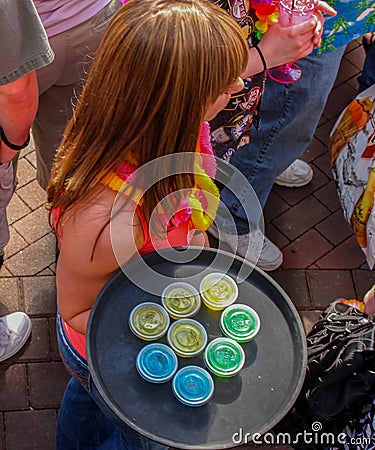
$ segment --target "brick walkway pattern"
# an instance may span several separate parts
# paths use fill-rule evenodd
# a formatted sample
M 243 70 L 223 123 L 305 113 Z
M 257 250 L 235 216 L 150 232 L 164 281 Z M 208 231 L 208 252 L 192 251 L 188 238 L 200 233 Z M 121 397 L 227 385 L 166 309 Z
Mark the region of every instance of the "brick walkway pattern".
M 59 358 L 55 333 L 56 298 L 55 281 L 55 239 L 49 227 L 47 213 L 44 207 L 45 194 L 35 179 L 35 152 L 32 144 L 21 153 L 18 172 L 19 185 L 8 210 L 11 227 L 11 240 L 6 249 L 6 260 L 0 272 L 0 315 L 22 309 L 31 316 L 33 324 L 32 338 L 26 348 L 10 360 L 0 364 L 0 450 L 53 450 L 56 421 L 62 395 L 68 376 Z M 314 180 L 306 187 L 295 189 L 274 187 L 265 211 L 266 233 L 284 252 L 283 267 L 270 274 L 287 292 L 298 309 L 308 329 L 328 303 L 339 296 L 360 298 L 375 282 L 374 272 L 370 271 L 350 229 L 343 218 L 331 174 L 329 157 L 327 149 L 328 135 L 338 115 L 351 100 L 357 89 L 357 77 L 363 65 L 364 52 L 358 41 L 350 44 L 344 57 L 335 86 L 330 96 L 311 145 L 302 157 L 314 168 Z

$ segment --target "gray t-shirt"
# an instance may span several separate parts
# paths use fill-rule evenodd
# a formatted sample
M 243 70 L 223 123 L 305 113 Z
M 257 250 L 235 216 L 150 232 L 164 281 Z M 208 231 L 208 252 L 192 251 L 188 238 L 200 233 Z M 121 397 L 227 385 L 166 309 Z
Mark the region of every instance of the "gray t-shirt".
M 49 45 L 48 40 L 43 27 L 32 0 L 0 0 L 0 85 L 4 85 L 17 80 L 26 74 L 34 70 L 44 66 L 52 62 L 54 57 L 53 52 Z

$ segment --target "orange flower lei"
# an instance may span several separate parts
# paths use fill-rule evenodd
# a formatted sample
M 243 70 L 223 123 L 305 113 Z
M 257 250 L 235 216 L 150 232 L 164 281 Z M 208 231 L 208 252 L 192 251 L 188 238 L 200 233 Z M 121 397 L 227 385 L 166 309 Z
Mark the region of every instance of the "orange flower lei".
M 278 22 L 279 16 L 279 10 L 278 8 L 279 0 L 253 0 L 251 5 L 258 19 L 255 23 L 254 33 L 257 39 L 260 40 L 263 34 L 267 32 L 269 27 L 270 26 Z

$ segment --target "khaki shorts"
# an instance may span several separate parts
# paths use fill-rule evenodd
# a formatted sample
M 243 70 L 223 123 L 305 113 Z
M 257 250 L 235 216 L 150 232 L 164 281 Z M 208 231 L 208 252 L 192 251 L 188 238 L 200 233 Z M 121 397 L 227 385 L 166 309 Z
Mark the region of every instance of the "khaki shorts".
M 109 23 L 121 5 L 120 0 L 113 0 L 94 16 L 88 20 L 68 30 L 50 38 L 50 44 L 55 54 L 55 60 L 49 65 L 37 70 L 39 93 L 39 104 L 37 114 L 32 129 L 35 145 L 37 161 L 37 179 L 43 190 L 47 187 L 57 148 L 61 142 L 66 125 L 72 116 L 74 107 L 81 92 L 89 71 L 94 56 Z

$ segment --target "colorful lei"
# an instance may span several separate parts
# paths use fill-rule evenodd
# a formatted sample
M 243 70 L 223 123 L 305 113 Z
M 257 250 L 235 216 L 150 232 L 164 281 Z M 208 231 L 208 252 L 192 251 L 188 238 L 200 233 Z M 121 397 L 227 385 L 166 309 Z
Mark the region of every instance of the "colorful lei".
M 171 218 L 167 218 L 165 214 L 160 213 L 160 217 L 167 230 L 172 226 L 177 227 L 190 219 L 195 229 L 202 231 L 207 230 L 214 220 L 219 205 L 220 197 L 220 193 L 213 180 L 216 174 L 216 161 L 212 149 L 210 138 L 210 131 L 209 124 L 206 122 L 202 124 L 199 139 L 196 150 L 196 154 L 194 168 L 194 179 L 195 183 L 189 196 L 180 201 L 175 213 Z M 131 188 L 132 173 L 137 169 L 133 164 L 123 163 L 113 172 L 101 179 L 101 183 L 107 186 L 117 192 L 129 193 L 133 202 L 139 204 L 143 194 L 141 189 L 137 188 Z
M 260 40 L 263 34 L 267 33 L 269 26 L 270 26 L 278 22 L 279 16 L 279 10 L 278 6 L 279 4 L 279 0 L 253 0 L 251 6 L 255 13 L 258 19 L 255 23 L 254 33 L 257 39 Z

